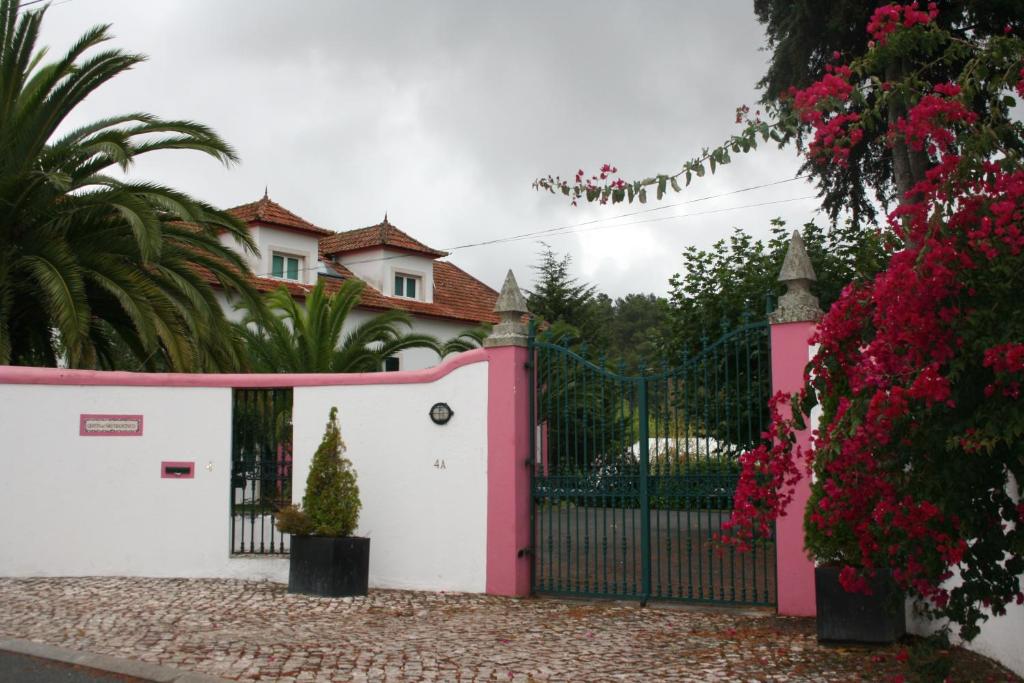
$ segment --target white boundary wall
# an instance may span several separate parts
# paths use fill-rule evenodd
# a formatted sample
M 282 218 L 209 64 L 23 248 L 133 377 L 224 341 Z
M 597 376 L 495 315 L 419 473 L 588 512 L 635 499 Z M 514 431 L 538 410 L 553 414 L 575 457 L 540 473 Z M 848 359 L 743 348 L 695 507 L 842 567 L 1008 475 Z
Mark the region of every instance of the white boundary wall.
M 287 581 L 287 559 L 230 556 L 231 387 L 74 385 L 64 384 L 0 384 L 0 559 L 0 576 L 106 576 L 228 577 Z M 456 367 L 436 380 L 396 384 L 363 383 L 343 386 L 296 387 L 294 394 L 294 497 L 300 501 L 310 460 L 322 436 L 330 406 L 338 405 L 342 432 L 358 474 L 363 506 L 359 532 L 371 537 L 370 581 L 372 586 L 483 592 L 486 583 L 488 362 L 473 362 Z M 142 436 L 80 436 L 80 414 L 143 415 Z M 161 461 L 195 461 L 195 478 L 161 478 Z M 456 414 L 447 426 L 433 425 L 427 412 L 437 401 L 447 401 Z M 445 469 L 433 468 L 434 462 L 444 460 Z
M 1019 675 L 1024 676 L 1024 606 L 1011 603 L 1007 608 L 1007 613 L 1000 617 L 993 617 L 984 623 L 978 636 L 969 643 L 961 644 L 965 647 L 997 661 Z M 937 624 L 916 615 L 909 600 L 907 606 L 907 630 L 915 634 L 925 636 L 939 629 Z
M 281 560 L 229 561 L 229 512 L 231 432 L 231 388 L 18 385 L 0 384 L 0 430 L 4 443 L 0 453 L 0 520 L 0 574 L 8 576 L 120 575 L 196 577 L 229 576 L 280 578 Z M 79 414 L 143 414 L 142 436 L 79 436 Z M 194 479 L 161 479 L 161 461 L 196 461 Z
M 300 387 L 295 389 L 293 429 L 294 499 L 301 500 L 311 458 L 322 437 L 331 406 L 337 406 L 342 437 L 356 470 L 363 508 L 357 533 L 371 538 L 371 585 L 378 587 L 484 592 L 486 581 L 487 485 L 487 363 L 477 363 L 461 367 L 432 384 Z M 448 425 L 435 425 L 428 416 L 431 406 L 438 402 L 447 402 L 455 413 Z
M 1006 614 L 999 617 L 991 617 L 982 625 L 980 634 L 964 646 L 983 655 L 996 660 L 1019 675 L 1024 676 L 1024 606 L 1013 603 L 1006 606 Z M 907 609 L 907 625 L 910 632 L 919 635 L 928 635 L 937 630 L 940 625 L 915 614 L 912 605 L 908 600 Z M 1012 482 L 1007 490 L 1011 497 L 1020 500 L 1021 491 L 1016 482 Z M 947 585 L 956 586 L 960 575 L 954 570 L 954 576 Z M 1019 580 L 1024 591 L 1024 575 Z

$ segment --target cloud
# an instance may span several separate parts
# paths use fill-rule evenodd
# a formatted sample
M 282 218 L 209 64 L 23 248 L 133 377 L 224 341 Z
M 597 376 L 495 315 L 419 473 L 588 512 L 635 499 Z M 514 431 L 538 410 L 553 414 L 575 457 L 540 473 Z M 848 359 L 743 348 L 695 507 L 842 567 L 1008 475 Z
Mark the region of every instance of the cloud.
M 239 150 L 243 164 L 230 170 L 189 154 L 170 154 L 140 165 L 135 172 L 184 189 L 225 207 L 253 200 L 269 185 L 271 197 L 310 220 L 335 230 L 374 224 L 387 211 L 392 221 L 428 244 L 443 248 L 624 213 L 646 207 L 569 207 L 564 199 L 532 191 L 533 178 L 613 161 L 628 177 L 675 170 L 688 157 L 734 133 L 734 107 L 757 100 L 754 84 L 763 72 L 762 32 L 749 8 L 731 3 L 516 2 L 262 3 L 236 0 L 157 2 L 74 0 L 49 9 L 42 42 L 64 48 L 87 27 L 99 21 L 113 22 L 117 47 L 149 53 L 150 60 L 90 97 L 73 123 L 135 109 L 200 120 L 213 126 Z M 552 248 L 572 254 L 580 274 L 614 297 L 634 291 L 665 293 L 668 278 L 683 267 L 679 253 L 690 243 L 705 247 L 737 225 L 765 235 L 770 217 L 784 215 L 796 224 L 813 214 L 813 201 L 552 237 Z M 715 194 L 793 176 L 799 163 L 791 152 L 770 152 L 739 159 L 670 201 Z M 523 282 L 530 282 L 538 245 L 531 240 L 455 251 L 451 259 L 496 288 L 510 266 Z M 809 193 L 796 182 L 762 194 L 735 195 L 705 206 L 719 208 Z

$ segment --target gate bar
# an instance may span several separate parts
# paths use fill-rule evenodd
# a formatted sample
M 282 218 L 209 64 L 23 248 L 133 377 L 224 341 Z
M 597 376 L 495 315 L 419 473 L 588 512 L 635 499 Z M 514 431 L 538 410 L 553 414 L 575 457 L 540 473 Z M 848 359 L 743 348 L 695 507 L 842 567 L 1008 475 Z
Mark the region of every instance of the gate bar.
M 650 512 L 648 482 L 649 456 L 649 434 L 647 396 L 647 378 L 642 376 L 637 379 L 639 418 L 640 466 L 640 479 L 639 484 L 640 490 L 642 581 L 641 606 L 646 606 L 651 594 L 650 522 Z

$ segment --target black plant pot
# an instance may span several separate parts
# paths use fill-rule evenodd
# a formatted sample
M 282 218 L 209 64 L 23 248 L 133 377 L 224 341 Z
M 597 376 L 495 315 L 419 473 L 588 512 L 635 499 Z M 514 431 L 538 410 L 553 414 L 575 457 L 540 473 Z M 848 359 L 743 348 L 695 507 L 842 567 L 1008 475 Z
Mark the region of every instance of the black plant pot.
M 877 570 L 876 575 L 868 581 L 873 594 L 849 593 L 844 590 L 839 581 L 840 567 L 823 566 L 815 569 L 818 640 L 830 642 L 892 643 L 906 633 L 904 596 L 893 581 L 889 570 Z
M 291 541 L 288 592 L 326 597 L 367 595 L 370 539 L 357 537 L 292 536 Z

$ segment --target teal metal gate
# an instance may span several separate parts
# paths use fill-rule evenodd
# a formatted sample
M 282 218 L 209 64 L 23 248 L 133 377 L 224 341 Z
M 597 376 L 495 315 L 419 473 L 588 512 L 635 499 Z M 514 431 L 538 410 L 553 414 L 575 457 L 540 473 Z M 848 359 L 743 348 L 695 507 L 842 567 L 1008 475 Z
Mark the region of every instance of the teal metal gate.
M 701 353 L 636 377 L 607 369 L 604 360 L 587 358 L 586 348 L 531 331 L 529 346 L 532 378 L 532 585 L 534 592 L 580 596 L 767 605 L 775 602 L 776 588 L 774 538 L 758 539 L 745 554 L 719 545 L 714 538 L 730 513 L 739 470 L 737 456 L 759 443 L 766 422 L 770 385 L 770 358 L 767 323 L 746 323 L 710 344 L 705 340 Z

